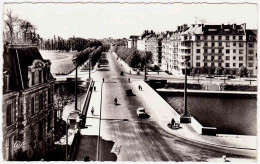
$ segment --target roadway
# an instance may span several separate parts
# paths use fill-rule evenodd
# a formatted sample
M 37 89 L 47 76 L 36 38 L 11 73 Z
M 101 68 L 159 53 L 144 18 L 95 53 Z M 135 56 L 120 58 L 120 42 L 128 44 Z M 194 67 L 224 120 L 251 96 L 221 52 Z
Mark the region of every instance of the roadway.
M 122 71 L 128 71 L 123 68 L 115 57 L 107 52 L 107 57 L 104 57 L 108 60 L 108 64 L 104 65 L 97 69 L 96 72 L 91 75 L 94 81 L 101 81 L 104 77 L 104 81 L 102 91 L 101 119 L 100 130 L 101 140 L 99 149 L 100 149 L 99 157 L 93 160 L 104 161 L 210 161 L 213 159 L 219 159 L 220 161 L 223 154 L 229 157 L 236 158 L 244 158 L 241 156 L 236 155 L 221 149 L 217 150 L 213 148 L 208 147 L 185 140 L 168 133 L 160 127 L 153 112 L 151 112 L 147 104 L 144 103 L 144 98 L 140 96 L 138 88 L 134 88 L 133 84 L 128 82 L 129 77 L 131 81 L 142 80 L 143 77 L 127 73 L 123 76 L 119 74 Z M 146 119 L 137 118 L 136 109 L 139 107 L 144 107 L 151 117 Z M 132 89 L 135 96 L 127 96 L 125 92 L 128 89 Z M 114 105 L 113 99 L 117 97 L 119 105 Z

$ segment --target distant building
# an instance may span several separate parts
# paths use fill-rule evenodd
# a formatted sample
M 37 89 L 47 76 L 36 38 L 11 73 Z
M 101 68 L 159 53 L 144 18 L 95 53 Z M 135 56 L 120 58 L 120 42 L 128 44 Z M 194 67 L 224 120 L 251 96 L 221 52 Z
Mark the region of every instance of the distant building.
M 171 72 L 178 75 L 183 75 L 186 66 L 188 74 L 190 73 L 192 68 L 195 68 L 197 73 L 198 69 L 202 74 L 214 74 L 215 68 L 220 67 L 227 70 L 227 74 L 236 74 L 239 67 L 244 66 L 248 68 L 253 70 L 253 74 L 256 75 L 257 73 L 257 56 L 256 52 L 257 48 L 256 39 L 249 40 L 249 34 L 253 38 L 257 38 L 254 30 L 246 30 L 246 24 L 236 25 L 237 24 L 229 25 L 214 25 L 194 24 L 189 27 L 185 24 L 177 27 L 177 30 L 170 34 L 165 37 L 162 42 L 163 51 L 162 58 L 162 68 Z M 249 58 L 249 50 L 252 57 Z M 249 49 L 249 43 L 251 47 Z
M 139 40 L 139 36 L 131 35 L 127 42 L 127 47 L 129 48 L 133 48 L 137 49 L 137 41 Z
M 33 46 L 6 45 L 4 46 L 3 61 L 3 95 L 2 110 L 3 116 L 2 120 L 3 138 L 3 144 L 2 151 L 4 160 L 38 160 L 45 157 L 53 148 L 54 140 L 54 125 L 56 114 L 54 110 L 53 97 L 55 79 L 51 76 L 50 69 L 51 64 L 49 60 L 44 60 L 37 48 Z

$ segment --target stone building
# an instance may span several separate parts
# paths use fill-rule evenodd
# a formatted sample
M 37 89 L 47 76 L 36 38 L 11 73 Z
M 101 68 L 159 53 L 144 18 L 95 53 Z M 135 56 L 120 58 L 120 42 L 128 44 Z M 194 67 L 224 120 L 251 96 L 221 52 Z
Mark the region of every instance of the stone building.
M 252 38 L 256 38 L 256 32 L 251 32 L 254 30 L 246 30 L 246 24 L 236 25 L 238 24 L 226 25 L 214 25 L 194 24 L 189 27 L 185 24 L 181 26 L 178 26 L 176 31 L 174 31 L 172 35 L 168 35 L 162 42 L 163 46 L 162 63 L 162 68 L 171 72 L 178 75 L 183 75 L 186 66 L 188 74 L 190 73 L 192 68 L 194 68 L 198 71 L 203 74 L 214 74 L 214 72 L 217 67 L 221 67 L 227 71 L 226 74 L 236 74 L 238 69 L 243 66 L 249 69 L 253 70 L 253 74 L 256 75 L 257 73 L 257 59 L 256 54 L 257 46 L 256 39 L 252 39 Z M 173 45 L 177 45 L 176 49 L 169 51 L 169 48 Z M 251 40 L 249 42 L 249 34 L 250 32 Z
M 4 45 L 3 62 L 3 93 L 2 112 L 3 116 L 2 120 L 2 129 L 3 135 L 2 146 L 3 159 L 8 161 L 15 160 L 38 160 L 46 157 L 53 147 L 54 141 L 54 124 L 56 116 L 56 112 L 54 111 L 53 100 L 53 95 L 55 79 L 51 76 L 50 69 L 51 64 L 49 60 L 44 60 L 36 47 L 32 45 L 28 46 L 10 45 Z

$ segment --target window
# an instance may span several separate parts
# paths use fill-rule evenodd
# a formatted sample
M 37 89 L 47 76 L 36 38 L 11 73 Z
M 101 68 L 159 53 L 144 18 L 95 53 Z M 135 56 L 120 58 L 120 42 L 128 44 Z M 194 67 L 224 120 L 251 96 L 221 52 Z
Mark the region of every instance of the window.
M 196 60 L 200 60 L 200 56 L 196 56 Z
M 43 95 L 41 93 L 39 96 L 39 111 L 43 110 Z
M 207 63 L 204 63 L 204 67 L 207 67 Z
M 243 36 L 239 36 L 239 40 L 243 40 Z
M 35 72 L 31 72 L 32 80 L 32 85 L 36 84 L 35 83 Z
M 211 36 L 211 40 L 214 40 L 214 36 Z
M 49 113 L 47 119 L 47 131 L 50 131 L 51 129 L 51 120 L 52 122 L 51 117 L 51 113 Z
M 6 110 L 6 125 L 8 126 L 12 124 L 13 123 L 13 119 L 12 116 L 13 118 L 12 105 L 11 104 L 8 104 Z
M 229 54 L 230 52 L 230 50 L 228 49 L 226 49 L 226 53 Z
M 243 49 L 240 49 L 239 52 L 239 54 L 243 54 Z
M 218 60 L 222 60 L 222 56 L 218 56 Z
M 200 49 L 198 49 L 197 48 L 196 53 L 200 53 Z
M 31 99 L 31 115 L 32 117 L 35 113 L 35 101 L 33 96 Z
M 221 40 L 222 37 L 220 36 L 218 36 L 218 40 Z
M 226 45 L 226 47 L 230 47 L 230 42 L 227 42 Z
M 206 49 L 204 49 L 204 53 L 208 53 L 208 50 Z
M 211 45 L 213 47 L 215 47 L 215 43 L 212 42 Z
M 39 140 L 43 140 L 43 128 L 44 130 L 43 125 L 43 121 L 40 121 L 39 124 L 39 132 L 38 130 L 39 137 L 38 135 Z
M 236 38 L 236 36 L 233 36 L 233 40 L 237 39 Z
M 239 63 L 239 67 L 242 67 L 243 65 L 243 63 Z
M 204 56 L 204 60 L 207 60 L 207 56 Z
M 230 60 L 230 56 L 226 56 L 226 60 Z
M 222 65 L 222 63 L 218 63 L 218 66 L 221 67 Z
M 200 41 L 200 36 L 196 36 L 198 41 L 199 39 Z
M 253 61 L 255 59 L 251 56 L 249 56 L 248 59 L 249 61 Z
M 200 63 L 198 61 L 196 64 L 196 67 L 200 67 Z
M 200 47 L 201 46 L 201 42 L 197 42 L 197 46 Z
M 230 67 L 230 63 L 226 63 L 226 67 Z
M 219 46 L 221 47 L 222 46 L 222 42 L 219 42 Z
M 243 47 L 243 43 L 239 43 L 239 47 Z
M 48 88 L 48 104 L 50 105 L 52 101 L 51 100 L 51 88 Z
M 233 63 L 233 67 L 236 67 L 236 63 Z
M 214 63 L 211 63 L 211 67 L 214 67 Z
M 229 36 L 226 36 L 226 40 L 229 40 Z
M 243 61 L 243 57 L 241 56 L 239 56 L 239 61 Z
M 39 83 L 42 83 L 42 72 L 43 71 L 39 70 Z
M 233 49 L 233 53 L 236 53 L 236 49 Z
M 204 40 L 207 40 L 207 36 L 204 36 Z
M 208 43 L 206 42 L 205 41 L 204 46 L 208 46 Z
M 236 46 L 236 43 L 234 41 L 233 46 Z
M 255 52 L 253 50 L 249 50 L 249 54 L 253 54 Z
M 253 63 L 249 63 L 248 66 L 249 67 L 253 67 Z
M 254 45 L 253 43 L 249 43 L 249 45 L 248 45 L 251 49 L 252 47 L 253 49 Z
M 222 53 L 222 49 L 219 49 L 219 53 Z
M 236 60 L 236 56 L 233 56 L 233 60 Z
M 211 56 L 211 61 L 215 60 L 214 59 L 214 56 Z

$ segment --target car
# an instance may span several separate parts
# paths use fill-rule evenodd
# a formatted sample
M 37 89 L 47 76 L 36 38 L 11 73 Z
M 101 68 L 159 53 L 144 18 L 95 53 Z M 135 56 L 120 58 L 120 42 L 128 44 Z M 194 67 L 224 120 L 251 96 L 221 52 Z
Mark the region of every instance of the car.
M 145 112 L 145 108 L 140 107 L 140 108 L 137 109 L 137 113 L 138 117 L 140 117 L 149 118 L 150 116 Z

